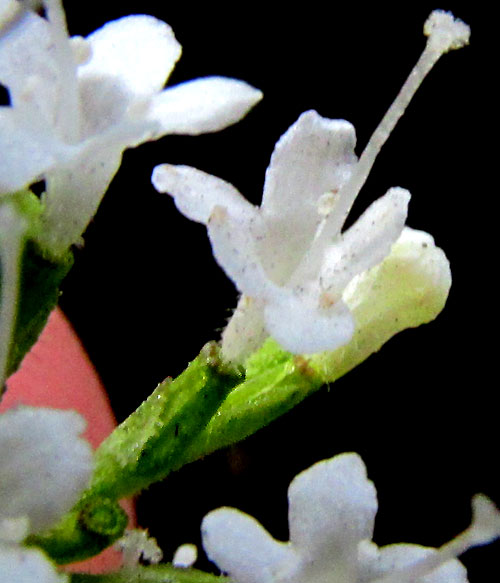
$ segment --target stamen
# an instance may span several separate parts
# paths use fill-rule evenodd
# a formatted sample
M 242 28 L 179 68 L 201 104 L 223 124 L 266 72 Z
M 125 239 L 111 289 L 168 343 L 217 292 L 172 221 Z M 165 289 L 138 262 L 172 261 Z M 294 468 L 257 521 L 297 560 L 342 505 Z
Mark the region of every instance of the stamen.
M 317 202 L 317 206 L 318 214 L 323 217 L 327 217 L 333 209 L 335 205 L 337 198 L 338 190 L 331 190 L 326 192 L 320 196 Z
M 74 143 L 78 141 L 80 124 L 79 113 L 79 101 L 76 66 L 73 51 L 69 41 L 65 15 L 61 0 L 44 0 L 48 20 L 51 26 L 52 39 L 55 45 L 55 57 L 59 64 L 61 100 L 59 110 L 58 127 L 63 139 L 69 143 Z
M 141 559 L 153 564 L 157 564 L 161 561 L 163 554 L 161 550 L 158 546 L 155 538 L 150 537 L 147 530 L 135 529 L 125 531 L 125 535 L 114 544 L 123 552 L 123 564 L 125 569 L 136 567 Z
M 332 236 L 340 230 L 354 201 L 365 182 L 379 152 L 406 109 L 416 91 L 428 73 L 443 54 L 452 49 L 461 48 L 467 44 L 470 36 L 470 28 L 463 22 L 454 18 L 451 13 L 440 11 L 433 11 L 424 25 L 424 34 L 429 37 L 426 46 L 420 58 L 407 79 L 395 100 L 374 132 L 354 169 L 349 181 L 345 184 L 340 193 L 338 207 L 322 234 L 323 238 Z
M 484 495 L 478 494 L 472 500 L 472 518 L 471 525 L 463 532 L 451 541 L 443 545 L 434 552 L 410 565 L 393 572 L 389 575 L 375 580 L 371 583 L 409 583 L 432 572 L 447 562 L 456 558 L 471 548 L 489 543 L 500 537 L 500 512 L 490 499 Z
M 80 66 L 87 64 L 91 60 L 92 56 L 92 51 L 90 43 L 84 38 L 80 36 L 74 36 L 69 39 L 75 63 Z

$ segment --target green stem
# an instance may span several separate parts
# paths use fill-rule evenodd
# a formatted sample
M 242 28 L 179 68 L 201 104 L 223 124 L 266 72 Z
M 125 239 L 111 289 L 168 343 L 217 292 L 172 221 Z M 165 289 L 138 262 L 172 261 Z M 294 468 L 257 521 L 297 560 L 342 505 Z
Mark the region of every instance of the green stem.
M 213 575 L 194 569 L 183 569 L 175 568 L 170 565 L 158 565 L 154 566 L 144 567 L 139 566 L 132 569 L 124 569 L 118 572 L 100 575 L 75 574 L 71 575 L 71 583 L 230 583 L 230 579 L 226 577 Z

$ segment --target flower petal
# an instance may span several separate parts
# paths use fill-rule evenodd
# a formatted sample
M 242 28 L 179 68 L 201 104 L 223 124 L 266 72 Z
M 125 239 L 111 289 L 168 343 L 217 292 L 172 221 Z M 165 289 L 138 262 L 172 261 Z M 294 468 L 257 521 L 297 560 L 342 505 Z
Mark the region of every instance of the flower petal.
M 346 120 L 334 120 L 321 117 L 317 112 L 311 110 L 302 114 L 280 139 L 276 144 L 266 175 L 262 205 L 263 214 L 267 217 L 272 217 L 277 223 L 275 228 L 283 231 L 282 239 L 288 246 L 297 236 L 305 240 L 311 240 L 322 218 L 322 209 L 318 206 L 321 198 L 325 193 L 330 193 L 335 201 L 335 195 L 349 178 L 353 166 L 357 161 L 354 150 L 356 140 L 354 127 Z
M 87 484 L 92 470 L 92 457 L 90 445 L 79 437 L 84 428 L 84 421 L 79 415 L 71 411 L 23 407 L 16 410 L 8 411 L 0 416 L 0 466 L 2 470 L 2 478 L 0 484 L 0 519 L 27 516 L 30 521 L 30 532 L 38 532 L 51 526 L 74 504 Z
M 269 534 L 254 518 L 233 508 L 221 508 L 209 513 L 202 522 L 202 538 L 203 546 L 209 558 L 223 571 L 227 573 L 239 583 L 272 583 L 276 581 L 280 572 L 283 568 L 287 569 L 297 561 L 293 551 L 287 544 L 275 540 Z
M 73 244 L 80 242 L 81 235 L 94 215 L 103 196 L 120 165 L 123 147 L 118 144 L 105 144 L 94 140 L 90 146 L 81 149 L 79 155 L 74 157 L 71 163 L 60 166 L 46 176 L 47 191 L 44 197 L 45 206 L 42 216 L 44 228 L 40 234 L 40 239 L 43 245 L 51 249 L 54 254 L 62 252 Z
M 49 560 L 45 557 L 41 551 L 34 549 L 23 548 L 19 546 L 9 545 L 0 545 L 0 570 L 2 581 L 20 583 L 65 583 L 69 582 L 69 576 L 64 574 L 57 573 L 56 569 Z
M 27 186 L 38 179 L 42 173 L 49 169 L 60 160 L 70 155 L 71 149 L 66 147 L 53 135 L 40 131 L 33 132 L 33 126 L 28 124 L 21 108 L 0 107 L 0 151 L 2 155 L 2 162 L 0 166 L 0 193 L 14 192 Z
M 54 57 L 55 49 L 52 42 L 49 22 L 30 11 L 27 11 L 0 36 L 0 82 L 9 89 L 11 103 L 15 108 L 24 98 L 27 91 L 31 95 L 33 108 L 50 123 L 54 123 L 58 96 L 61 90 L 60 83 L 60 72 Z
M 236 363 L 241 363 L 252 353 L 257 350 L 269 335 L 266 329 L 264 319 L 264 308 L 265 304 L 263 301 L 243 295 L 239 300 L 238 305 L 229 322 L 222 334 L 222 345 L 221 349 L 224 360 Z
M 218 131 L 240 120 L 262 97 L 263 93 L 242 81 L 221 77 L 208 77 L 187 82 L 165 90 L 153 98 L 149 114 L 150 119 L 159 122 L 160 130 L 157 137 L 169 134 L 179 134 L 198 135 L 202 133 Z
M 385 195 L 374 202 L 353 225 L 342 236 L 339 242 L 326 249 L 320 276 L 325 290 L 340 293 L 355 276 L 380 263 L 390 252 L 392 246 L 400 236 L 405 224 L 407 213 L 407 207 L 410 197 L 409 192 L 401 188 L 391 188 Z
M 288 490 L 290 541 L 304 552 L 312 559 L 321 559 L 326 557 L 331 565 L 337 560 L 353 561 L 353 555 L 357 554 L 358 543 L 364 539 L 371 539 L 377 507 L 376 491 L 372 482 L 367 479 L 364 463 L 358 455 L 353 453 L 338 455 L 331 459 L 317 463 L 294 478 Z
M 169 25 L 151 16 L 145 15 L 132 15 L 108 23 L 87 37 L 91 47 L 92 56 L 89 62 L 79 68 L 80 79 L 115 77 L 132 92 L 139 95 L 150 95 L 161 90 L 180 56 L 182 49 Z
M 191 167 L 163 164 L 155 167 L 152 176 L 152 183 L 158 192 L 167 193 L 172 196 L 179 211 L 190 219 L 207 225 L 215 206 L 225 207 L 233 217 L 242 217 L 249 214 L 255 214 L 255 208 L 230 184 L 216 177 Z
M 364 542 L 360 545 L 359 560 L 359 583 L 372 582 L 383 583 L 384 577 L 394 575 L 399 583 L 468 583 L 466 568 L 457 560 L 451 560 L 426 575 L 415 578 L 410 569 L 398 575 L 398 570 L 407 567 L 426 557 L 437 552 L 435 549 L 412 544 L 397 544 L 389 545 L 379 548 L 373 543 Z
M 297 354 L 311 354 L 328 350 L 333 350 L 349 342 L 354 332 L 354 321 L 348 308 L 342 300 L 337 300 L 327 307 L 318 306 L 317 297 L 309 297 L 302 295 L 296 295 L 293 291 L 283 288 L 276 288 L 274 292 L 268 293 L 264 315 L 267 331 L 285 350 Z
M 278 292 L 278 288 L 269 280 L 261 265 L 255 247 L 255 234 L 260 228 L 260 217 L 257 211 L 241 216 L 233 216 L 229 210 L 221 206 L 216 206 L 213 211 L 208 222 L 208 232 L 212 245 L 214 257 L 234 283 L 240 292 L 254 298 L 265 299 Z

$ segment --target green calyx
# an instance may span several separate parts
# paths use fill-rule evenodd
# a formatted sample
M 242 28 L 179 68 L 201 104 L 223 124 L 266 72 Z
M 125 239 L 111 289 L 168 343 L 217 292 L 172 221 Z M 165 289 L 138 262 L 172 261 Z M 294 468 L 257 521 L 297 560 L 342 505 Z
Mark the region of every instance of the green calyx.
M 28 537 L 26 544 L 41 547 L 57 564 L 66 564 L 86 559 L 96 555 L 112 544 L 123 535 L 128 522 L 128 516 L 116 501 L 101 497 L 84 496 L 74 509 L 67 514 L 57 525 L 45 533 Z
M 59 296 L 59 286 L 73 264 L 73 256 L 70 249 L 57 260 L 49 258 L 36 241 L 40 226 L 40 217 L 42 206 L 38 198 L 30 190 L 2 196 L 0 205 L 9 205 L 23 224 L 23 232 L 21 236 L 18 272 L 18 284 L 19 293 L 16 304 L 15 324 L 13 329 L 5 372 L 7 377 L 17 370 L 23 358 L 37 340 L 46 323 L 48 316 L 57 304 Z M 11 281 L 4 282 L 0 265 L 0 291 L 3 284 L 18 285 Z M 1 235 L 0 244 L 8 246 Z

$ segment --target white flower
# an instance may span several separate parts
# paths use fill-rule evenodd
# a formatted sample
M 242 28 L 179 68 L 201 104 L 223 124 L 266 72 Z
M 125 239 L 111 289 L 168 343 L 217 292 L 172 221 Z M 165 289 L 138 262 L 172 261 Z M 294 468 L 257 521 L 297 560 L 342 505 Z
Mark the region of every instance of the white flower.
M 466 569 L 454 558 L 471 547 L 489 542 L 500 535 L 500 513 L 485 496 L 477 496 L 473 502 L 474 515 L 471 526 L 454 540 L 439 549 L 434 549 L 412 544 L 396 544 L 379 548 L 371 541 L 377 509 L 376 491 L 372 482 L 367 479 L 365 467 L 359 455 L 350 453 L 317 463 L 294 478 L 288 490 L 290 543 L 278 542 L 253 518 L 235 509 L 222 507 L 208 514 L 202 522 L 203 545 L 210 559 L 236 583 L 467 583 Z
M 392 189 L 381 199 L 371 206 L 358 223 L 337 240 L 311 252 L 314 241 L 330 221 L 336 217 L 335 207 L 339 202 L 338 194 L 349 179 L 356 160 L 354 153 L 355 136 L 353 126 L 346 121 L 321 118 L 314 110 L 303 114 L 278 142 L 267 171 L 262 205 L 258 210 L 250 204 L 229 184 L 191 168 L 164 165 L 155 169 L 153 180 L 156 187 L 173 194 L 178 208 L 191 219 L 206 223 L 216 258 L 244 295 L 233 321 L 238 337 L 250 339 L 253 349 L 268 335 L 273 336 L 285 349 L 299 353 L 312 353 L 334 348 L 347 342 L 352 336 L 354 325 L 351 315 L 342 299 L 342 291 L 354 276 L 378 263 L 387 255 L 403 229 L 409 195 L 404 189 Z
M 261 97 L 261 93 L 244 82 L 220 77 L 203 78 L 163 90 L 164 85 L 181 53 L 181 48 L 168 24 L 149 16 L 136 15 L 110 22 L 86 38 L 68 37 L 61 0 L 45 0 L 46 19 L 24 8 L 20 2 L 9 2 L 8 19 L 0 33 L 0 80 L 9 90 L 12 105 L 0 108 L 0 192 L 16 191 L 43 177 L 46 183 L 44 222 L 49 233 L 43 243 L 56 255 L 78 239 L 96 210 L 98 204 L 120 164 L 122 153 L 127 148 L 167 134 L 197 134 L 219 130 L 239 120 Z
M 346 121 L 325 119 L 312 110 L 302 114 L 277 143 L 266 176 L 261 207 L 256 209 L 228 183 L 190 167 L 164 165 L 156 167 L 151 180 L 158 190 L 172 195 L 179 210 L 193 220 L 206 224 L 215 257 L 243 295 L 237 309 L 223 335 L 222 351 L 226 359 L 239 362 L 258 347 L 269 334 L 287 350 L 294 353 L 313 353 L 335 349 L 349 342 L 355 329 L 355 323 L 344 296 L 345 287 L 358 275 L 381 263 L 403 231 L 410 194 L 402 188 L 393 188 L 369 207 L 352 227 L 342 233 L 342 228 L 355 198 L 367 177 L 376 156 L 425 75 L 443 52 L 467 44 L 469 28 L 450 14 L 437 11 L 426 22 L 426 33 L 430 35 L 426 48 L 400 93 L 370 140 L 359 161 L 354 154 L 355 134 L 353 126 Z
M 28 534 L 41 532 L 52 526 L 73 506 L 88 483 L 92 469 L 92 455 L 90 446 L 80 436 L 85 426 L 83 419 L 75 412 L 23 407 L 0 415 L 0 580 L 19 583 L 62 583 L 69 580 L 65 575 L 58 574 L 55 568 L 42 552 L 34 548 L 23 547 L 21 543 Z

